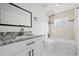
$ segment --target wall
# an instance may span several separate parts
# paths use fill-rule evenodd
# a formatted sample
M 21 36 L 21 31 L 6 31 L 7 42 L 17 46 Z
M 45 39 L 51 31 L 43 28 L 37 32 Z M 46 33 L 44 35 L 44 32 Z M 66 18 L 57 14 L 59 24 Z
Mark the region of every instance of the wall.
M 19 4 L 15 3 L 18 5 L 22 7 L 24 7 L 31 12 L 32 12 L 32 17 L 33 15 L 32 20 L 32 28 L 24 27 L 23 28 L 26 30 L 24 31 L 32 31 L 34 35 L 35 34 L 47 34 L 48 32 L 48 20 L 47 16 L 42 9 L 42 8 L 39 7 L 38 4 L 29 3 L 25 4 Z M 0 32 L 14 31 L 18 31 L 21 30 L 19 29 L 23 27 L 16 27 L 6 26 L 0 26 Z M 35 22 L 34 17 L 38 17 L 38 21 L 36 21 Z
M 79 57 L 79 8 L 77 9 L 75 9 L 75 15 L 76 19 L 74 23 L 75 23 L 75 37 L 77 44 L 77 54 Z
M 65 25 L 67 26 L 60 27 L 56 27 L 58 28 L 54 27 L 54 23 L 53 23 L 49 25 L 50 27 L 48 28 L 50 28 L 49 32 L 50 36 L 56 37 L 60 37 L 70 39 L 74 39 L 74 21 L 67 21 L 69 22 Z M 56 15 L 51 18 L 50 22 L 54 22 L 54 20 L 59 19 L 61 19 L 65 17 L 68 17 L 68 20 L 73 20 L 74 18 L 74 9 L 71 9 L 57 14 L 54 14 Z

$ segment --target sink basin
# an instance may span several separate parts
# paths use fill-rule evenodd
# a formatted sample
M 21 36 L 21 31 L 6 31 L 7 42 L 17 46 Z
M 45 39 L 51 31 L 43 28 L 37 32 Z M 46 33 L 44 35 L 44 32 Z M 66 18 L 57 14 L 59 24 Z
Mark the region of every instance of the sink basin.
M 15 37 L 17 38 L 13 40 L 17 41 L 23 40 L 34 37 L 35 36 L 23 36 L 25 35 L 17 37 Z

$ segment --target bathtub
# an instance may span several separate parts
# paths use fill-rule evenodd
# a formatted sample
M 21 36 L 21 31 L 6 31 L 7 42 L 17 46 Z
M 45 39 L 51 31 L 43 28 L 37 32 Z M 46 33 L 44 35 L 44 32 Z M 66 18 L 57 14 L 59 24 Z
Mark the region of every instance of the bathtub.
M 44 39 L 43 44 L 44 53 L 49 56 L 76 56 L 77 55 L 76 48 L 76 44 L 74 40 L 71 40 L 63 38 L 57 38 L 53 37 L 55 38 L 48 38 L 48 40 L 45 40 Z

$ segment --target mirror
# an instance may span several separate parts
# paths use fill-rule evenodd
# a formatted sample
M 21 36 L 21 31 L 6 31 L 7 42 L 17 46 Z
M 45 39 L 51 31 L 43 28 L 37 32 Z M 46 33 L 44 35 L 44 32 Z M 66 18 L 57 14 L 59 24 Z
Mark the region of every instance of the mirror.
M 0 25 L 7 26 L 12 26 L 25 27 L 32 27 L 32 13 L 29 11 L 25 9 L 24 9 L 21 7 L 12 3 L 0 3 Z

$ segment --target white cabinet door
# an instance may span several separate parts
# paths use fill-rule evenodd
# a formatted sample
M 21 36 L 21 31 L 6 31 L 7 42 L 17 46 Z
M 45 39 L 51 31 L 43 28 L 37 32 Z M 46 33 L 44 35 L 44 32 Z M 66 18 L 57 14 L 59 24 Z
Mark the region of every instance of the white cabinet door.
M 42 43 L 43 37 L 37 37 L 39 38 L 35 38 L 36 42 L 34 46 L 34 56 L 41 56 L 42 52 Z
M 19 51 L 13 54 L 12 56 L 31 56 L 32 52 L 31 54 L 31 49 L 27 48 L 28 49 L 25 49 L 21 51 Z
M 40 56 L 41 54 L 40 45 L 36 45 L 34 48 L 34 56 Z
M 18 51 L 20 52 L 16 53 L 13 55 L 11 56 L 28 56 L 28 55 L 27 51 Z

